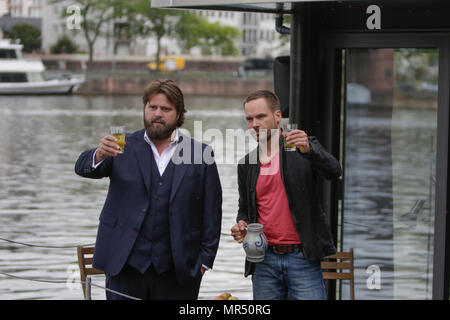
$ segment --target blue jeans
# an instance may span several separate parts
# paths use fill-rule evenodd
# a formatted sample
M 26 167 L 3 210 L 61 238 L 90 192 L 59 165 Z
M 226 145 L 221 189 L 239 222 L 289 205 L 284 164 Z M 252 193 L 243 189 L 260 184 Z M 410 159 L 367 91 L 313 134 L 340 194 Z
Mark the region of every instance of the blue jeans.
M 327 300 L 326 292 L 323 280 L 321 267 L 319 262 L 315 264 L 306 259 L 301 252 L 285 254 L 276 254 L 270 250 L 266 250 L 264 261 L 255 264 L 255 267 L 252 278 L 253 288 L 253 299 L 258 300 L 282 300 L 287 299 L 288 295 L 292 300 Z

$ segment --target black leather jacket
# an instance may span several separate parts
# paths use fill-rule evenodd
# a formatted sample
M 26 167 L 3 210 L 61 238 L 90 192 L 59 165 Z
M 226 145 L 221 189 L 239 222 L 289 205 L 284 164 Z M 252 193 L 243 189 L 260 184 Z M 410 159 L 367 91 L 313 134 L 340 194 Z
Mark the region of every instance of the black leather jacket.
M 326 179 L 336 179 L 343 173 L 340 164 L 332 155 L 328 153 L 315 137 L 308 136 L 311 150 L 308 154 L 303 154 L 298 150 L 294 152 L 283 150 L 283 137 L 280 138 L 280 162 L 281 177 L 284 185 L 295 226 L 303 246 L 304 257 L 312 261 L 316 261 L 324 257 L 335 253 L 336 249 L 333 243 L 331 230 L 323 209 L 319 201 L 316 189 L 316 182 L 318 173 L 322 174 Z M 258 155 L 258 147 L 238 162 L 239 209 L 236 221 L 244 220 L 248 223 L 257 222 L 256 185 L 259 174 L 260 166 Z M 245 277 L 253 272 L 253 264 L 246 261 Z

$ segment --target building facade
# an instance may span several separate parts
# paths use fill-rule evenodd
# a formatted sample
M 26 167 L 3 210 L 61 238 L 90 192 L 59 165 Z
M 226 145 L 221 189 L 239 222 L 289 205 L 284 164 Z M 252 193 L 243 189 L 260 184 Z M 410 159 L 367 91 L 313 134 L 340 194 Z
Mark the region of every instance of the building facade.
M 1 4 L 0 10 L 2 9 L 1 7 L 6 7 L 7 12 L 13 17 L 32 17 L 37 18 L 41 17 L 42 11 L 42 2 L 45 0 L 6 0 L 1 2 L 5 4 Z M 0 13 L 1 15 L 1 10 Z
M 41 15 L 42 13 L 42 49 L 44 53 L 49 53 L 52 45 L 54 45 L 61 36 L 66 35 L 78 46 L 78 51 L 87 53 L 89 51 L 87 43 L 82 33 L 80 24 L 80 20 L 75 19 L 75 16 L 71 18 L 64 17 L 64 13 L 71 15 L 77 15 L 76 11 L 70 9 L 72 4 L 70 1 L 62 1 L 58 3 L 52 3 L 48 0 L 40 0 L 43 1 Z M 99 36 L 94 45 L 94 55 L 111 55 L 113 52 L 113 38 L 109 36 Z M 113 27 L 112 23 L 103 25 L 102 33 L 105 34 L 112 33 Z
M 241 56 L 275 56 L 289 52 L 289 41 L 283 39 L 275 30 L 275 15 L 264 13 L 251 13 L 199 10 L 191 10 L 211 22 L 216 22 L 238 28 L 242 36 L 236 45 Z M 45 0 L 41 0 L 42 28 L 42 47 L 45 52 L 49 52 L 51 47 L 59 37 L 65 34 L 70 36 L 73 41 L 78 45 L 80 51 L 88 52 L 87 44 L 79 29 L 69 29 L 67 19 L 61 14 L 71 6 L 70 0 L 55 4 Z M 113 37 L 113 31 L 117 26 L 122 25 L 123 21 L 119 20 L 105 24 L 103 33 L 95 43 L 94 51 L 96 55 L 107 56 L 114 55 L 139 55 L 152 57 L 156 52 L 155 40 L 151 38 L 145 39 L 126 39 L 122 37 Z M 161 55 L 174 55 L 183 53 L 182 49 L 175 39 L 166 37 L 161 40 Z M 198 55 L 202 54 L 199 49 L 193 48 L 189 54 Z
M 289 53 L 289 43 L 288 38 L 284 38 L 275 31 L 275 15 L 268 13 L 237 12 L 231 11 L 198 10 L 190 10 L 201 16 L 206 18 L 211 22 L 216 22 L 238 28 L 242 36 L 240 40 L 236 43 L 240 55 L 245 56 L 269 56 L 273 57 Z

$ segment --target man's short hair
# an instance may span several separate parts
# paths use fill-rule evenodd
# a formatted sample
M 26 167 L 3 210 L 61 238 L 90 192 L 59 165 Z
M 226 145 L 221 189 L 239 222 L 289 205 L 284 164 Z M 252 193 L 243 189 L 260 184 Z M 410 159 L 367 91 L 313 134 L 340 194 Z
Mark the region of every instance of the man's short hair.
M 257 90 L 246 97 L 243 104 L 245 108 L 245 104 L 253 100 L 259 99 L 262 98 L 266 101 L 272 112 L 274 112 L 277 110 L 281 110 L 280 107 L 280 102 L 277 96 L 272 92 L 268 90 Z
M 173 104 L 179 117 L 177 123 L 177 127 L 181 127 L 184 122 L 184 115 L 187 110 L 185 109 L 183 93 L 176 83 L 172 80 L 153 80 L 146 86 L 142 100 L 143 100 L 144 108 L 151 98 L 155 95 L 160 93 L 165 95 L 169 102 Z

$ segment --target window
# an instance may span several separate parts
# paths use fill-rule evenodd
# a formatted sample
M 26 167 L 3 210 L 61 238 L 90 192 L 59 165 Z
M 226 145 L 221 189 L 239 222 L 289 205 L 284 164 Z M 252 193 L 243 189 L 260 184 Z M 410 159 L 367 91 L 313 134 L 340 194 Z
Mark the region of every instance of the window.
M 39 72 L 31 72 L 29 73 L 28 74 L 28 78 L 29 82 L 43 82 L 44 80 L 44 78 L 43 73 Z
M 0 73 L 0 82 L 6 83 L 10 83 L 12 82 L 16 83 L 21 82 L 27 82 L 27 78 L 25 73 Z
M 3 49 L 1 50 L 0 51 L 0 59 L 15 59 L 17 58 L 15 50 L 11 49 Z

